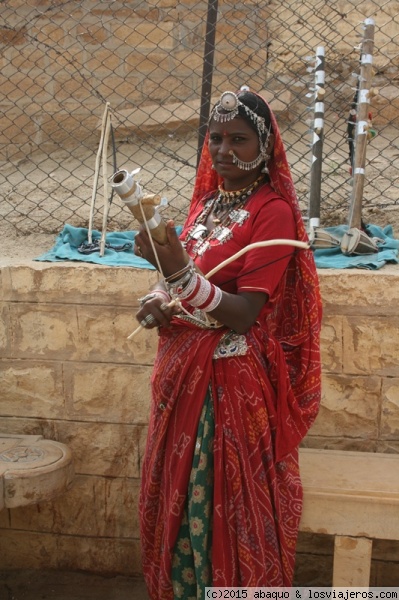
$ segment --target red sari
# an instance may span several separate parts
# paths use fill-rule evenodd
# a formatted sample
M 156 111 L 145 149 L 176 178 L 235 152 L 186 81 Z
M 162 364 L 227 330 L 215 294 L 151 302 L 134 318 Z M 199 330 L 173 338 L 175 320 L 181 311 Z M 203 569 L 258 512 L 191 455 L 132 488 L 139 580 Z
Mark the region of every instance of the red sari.
M 180 319 L 175 319 L 172 327 L 161 331 L 152 380 L 152 405 L 147 445 L 143 466 L 140 511 L 144 573 L 151 600 L 172 600 L 171 563 L 185 505 L 199 420 L 207 390 L 211 392 L 215 413 L 212 578 L 213 586 L 291 586 L 301 509 L 302 493 L 298 467 L 298 445 L 316 416 L 320 399 L 319 331 L 321 314 L 316 272 L 311 251 L 276 248 L 250 252 L 234 266 L 234 278 L 230 267 L 218 273 L 211 281 L 230 292 L 255 290 L 268 292 L 269 300 L 249 332 L 239 338 L 246 348 L 226 358 L 214 358 L 214 353 L 228 328 L 203 329 Z M 304 240 L 306 235 L 297 204 L 277 124 L 272 122 L 276 137 L 274 155 L 270 165 L 271 185 L 262 186 L 248 202 L 249 217 L 243 226 L 234 228 L 233 238 L 223 245 L 218 243 L 195 261 L 205 273 L 239 247 L 260 239 L 289 237 Z M 209 156 L 205 147 L 189 216 L 182 234 L 183 240 L 202 207 L 199 197 L 217 187 L 215 175 L 204 166 L 209 164 Z

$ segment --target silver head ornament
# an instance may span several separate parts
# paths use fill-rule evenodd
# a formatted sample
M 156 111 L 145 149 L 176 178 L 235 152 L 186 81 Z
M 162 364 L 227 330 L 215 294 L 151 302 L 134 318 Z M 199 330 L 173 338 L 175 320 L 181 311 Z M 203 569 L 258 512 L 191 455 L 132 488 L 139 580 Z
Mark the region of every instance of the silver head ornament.
M 226 91 L 221 96 L 218 104 L 215 105 L 210 118 L 215 120 L 215 121 L 224 123 L 233 120 L 239 113 L 239 107 L 242 107 L 249 119 L 254 123 L 257 128 L 259 135 L 265 134 L 268 130 L 264 118 L 260 116 L 242 102 L 234 92 Z

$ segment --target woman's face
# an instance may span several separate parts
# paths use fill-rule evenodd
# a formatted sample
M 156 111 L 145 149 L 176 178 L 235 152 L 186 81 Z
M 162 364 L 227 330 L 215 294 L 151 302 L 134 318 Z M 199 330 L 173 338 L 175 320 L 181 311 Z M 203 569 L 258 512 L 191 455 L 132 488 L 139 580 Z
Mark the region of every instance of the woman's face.
M 262 167 L 261 165 L 250 171 L 245 171 L 233 163 L 233 154 L 242 161 L 249 162 L 254 161 L 258 156 L 260 151 L 259 144 L 258 135 L 244 119 L 238 116 L 233 119 L 225 123 L 217 122 L 212 119 L 209 126 L 209 139 L 208 146 L 215 170 L 224 180 L 224 186 L 226 190 L 233 190 L 245 187 L 255 181 L 260 174 Z

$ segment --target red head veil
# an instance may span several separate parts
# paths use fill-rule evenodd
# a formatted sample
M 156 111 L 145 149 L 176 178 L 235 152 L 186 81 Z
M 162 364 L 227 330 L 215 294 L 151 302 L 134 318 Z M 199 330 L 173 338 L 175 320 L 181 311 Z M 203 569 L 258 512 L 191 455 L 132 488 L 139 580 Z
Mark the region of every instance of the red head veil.
M 268 318 L 267 324 L 268 330 L 281 344 L 288 367 L 289 408 L 281 412 L 281 419 L 286 422 L 280 426 L 281 435 L 277 434 L 276 445 L 277 456 L 284 456 L 299 443 L 316 417 L 320 402 L 321 388 L 321 373 L 319 340 L 321 319 L 321 303 L 316 268 L 311 250 L 300 250 L 295 252 L 287 270 L 285 278 L 279 286 L 275 303 L 276 309 Z M 272 186 L 279 195 L 286 199 L 292 208 L 296 226 L 298 240 L 307 241 L 307 235 L 301 214 L 281 135 L 275 116 L 269 107 L 273 134 L 275 138 L 273 152 L 268 164 L 268 168 Z M 207 134 L 202 152 L 191 202 L 190 211 L 195 210 L 206 194 L 216 190 L 220 181 L 216 171 L 212 169 L 212 162 L 208 148 L 208 136 Z

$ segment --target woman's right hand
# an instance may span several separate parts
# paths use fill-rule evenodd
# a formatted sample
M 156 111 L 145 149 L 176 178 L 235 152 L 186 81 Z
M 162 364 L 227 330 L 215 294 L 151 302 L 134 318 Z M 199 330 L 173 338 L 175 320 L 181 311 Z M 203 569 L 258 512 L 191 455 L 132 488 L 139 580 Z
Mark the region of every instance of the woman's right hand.
M 158 259 L 161 266 L 163 275 L 167 277 L 179 271 L 187 265 L 189 258 L 178 237 L 173 221 L 166 222 L 167 243 L 160 244 L 153 240 L 153 244 L 156 250 Z M 135 253 L 144 258 L 158 269 L 158 263 L 154 255 L 153 248 L 146 230 L 142 227 L 135 237 Z

